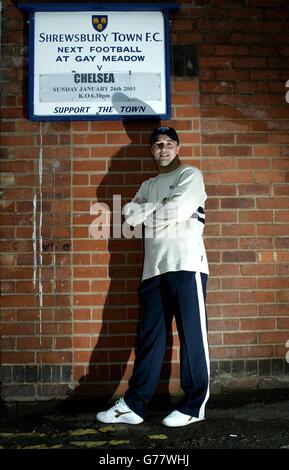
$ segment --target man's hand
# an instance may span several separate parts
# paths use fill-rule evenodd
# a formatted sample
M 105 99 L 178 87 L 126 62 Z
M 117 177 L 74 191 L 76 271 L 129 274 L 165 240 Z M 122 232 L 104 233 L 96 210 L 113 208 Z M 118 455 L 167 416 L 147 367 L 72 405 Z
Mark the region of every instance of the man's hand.
M 138 197 L 134 197 L 136 198 L 132 199 L 132 203 L 133 202 L 138 204 L 147 203 L 147 200 L 144 198 Z

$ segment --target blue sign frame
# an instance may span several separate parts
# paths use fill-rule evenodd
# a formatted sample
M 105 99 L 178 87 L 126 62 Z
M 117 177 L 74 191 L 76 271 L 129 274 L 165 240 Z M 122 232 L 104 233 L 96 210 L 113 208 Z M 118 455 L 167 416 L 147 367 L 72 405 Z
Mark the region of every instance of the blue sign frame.
M 171 115 L 170 67 L 170 49 L 169 26 L 169 15 L 171 11 L 176 11 L 180 9 L 180 5 L 176 3 L 160 3 L 156 4 L 152 3 L 135 4 L 121 3 L 63 3 L 45 3 L 41 4 L 33 3 L 19 3 L 18 7 L 21 11 L 29 13 L 29 57 L 28 112 L 28 118 L 33 121 L 63 121 L 68 120 L 72 121 L 91 120 L 119 120 L 142 119 L 170 119 Z M 63 115 L 59 116 L 55 115 L 40 115 L 35 114 L 34 105 L 34 85 L 35 63 L 35 51 L 34 47 L 35 35 L 35 12 L 84 12 L 86 11 L 109 11 L 114 12 L 129 11 L 133 12 L 146 11 L 161 11 L 164 19 L 164 33 L 165 43 L 164 47 L 165 57 L 165 78 L 166 100 L 166 111 L 162 114 L 149 114 L 127 115 L 115 114 L 111 115 L 107 114 Z

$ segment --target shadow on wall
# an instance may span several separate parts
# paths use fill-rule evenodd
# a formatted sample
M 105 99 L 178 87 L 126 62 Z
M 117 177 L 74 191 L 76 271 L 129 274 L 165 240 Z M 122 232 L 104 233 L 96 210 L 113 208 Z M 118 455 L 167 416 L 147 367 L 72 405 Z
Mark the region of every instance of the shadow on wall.
M 6 414 L 7 410 L 7 406 L 3 400 L 2 397 L 2 389 L 3 385 L 1 381 L 0 384 L 0 416 L 2 416 Z
M 142 269 L 143 249 L 143 239 L 127 239 L 123 238 L 109 238 L 108 242 L 109 262 L 108 276 L 111 281 L 102 314 L 102 323 L 97 342 L 91 354 L 87 374 L 79 379 L 79 384 L 67 399 L 58 406 L 58 411 L 65 413 L 75 413 L 80 411 L 95 410 L 110 404 L 117 395 L 122 393 L 131 374 L 131 368 L 127 371 L 127 366 L 137 342 L 138 321 L 140 313 L 138 305 L 138 291 Z M 149 135 L 154 128 L 160 125 L 160 120 L 124 120 L 123 125 L 124 129 L 131 142 L 114 155 L 111 160 L 111 166 L 99 185 L 96 192 L 96 201 L 109 205 L 112 214 L 112 202 L 113 194 L 121 194 L 122 205 L 130 200 L 137 191 L 126 188 L 131 176 L 136 174 L 136 170 L 130 166 L 130 162 L 135 161 L 141 162 L 141 157 L 148 158 L 148 164 L 144 166 L 152 173 L 141 178 L 141 182 L 157 173 L 148 150 L 136 156 L 139 133 L 145 132 Z M 166 354 L 161 374 L 161 383 L 157 388 L 157 393 L 161 393 L 162 397 L 161 405 L 167 408 L 171 405 L 169 390 L 169 380 L 171 373 L 172 336 L 169 335 Z M 113 102 L 115 107 L 132 105 L 137 106 L 142 106 L 146 104 L 136 99 L 131 100 L 121 93 L 116 93 Z M 156 396 L 152 399 L 150 407 L 154 407 L 154 403 L 159 403 Z M 149 115 L 154 111 L 150 107 Z

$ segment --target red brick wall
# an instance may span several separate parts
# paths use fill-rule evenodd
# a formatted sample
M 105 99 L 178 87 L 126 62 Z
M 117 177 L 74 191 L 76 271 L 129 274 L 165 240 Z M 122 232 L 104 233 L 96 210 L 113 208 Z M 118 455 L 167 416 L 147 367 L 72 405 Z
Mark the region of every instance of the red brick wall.
M 35 123 L 27 120 L 27 26 L 22 15 L 11 0 L 4 0 L 2 45 L 3 71 L 1 178 L 3 190 L 1 202 L 1 248 L 2 308 L 1 371 L 4 400 L 39 399 L 64 396 L 69 388 L 80 394 L 119 394 L 125 390 L 132 368 L 139 310 L 137 296 L 142 260 L 142 243 L 140 239 L 127 240 L 123 237 L 97 240 L 89 236 L 89 226 L 97 216 L 89 213 L 95 202 L 107 203 L 112 210 L 112 195 L 121 195 L 123 204 L 133 195 L 142 181 L 155 172 L 147 147 L 148 136 L 155 123 L 151 121 L 128 122 L 77 122 Z M 208 308 L 213 392 L 238 386 L 249 387 L 288 386 L 288 365 L 285 360 L 289 335 L 288 305 L 289 267 L 288 129 L 289 105 L 285 100 L 286 82 L 289 78 L 289 7 L 287 2 L 268 0 L 234 1 L 182 1 L 182 10 L 172 18 L 172 44 L 191 44 L 198 47 L 199 78 L 172 77 L 172 117 L 170 124 L 177 128 L 181 137 L 183 161 L 198 166 L 203 171 L 208 194 L 205 238 L 210 266 Z M 168 349 L 158 391 L 179 392 L 178 339 L 175 330 Z

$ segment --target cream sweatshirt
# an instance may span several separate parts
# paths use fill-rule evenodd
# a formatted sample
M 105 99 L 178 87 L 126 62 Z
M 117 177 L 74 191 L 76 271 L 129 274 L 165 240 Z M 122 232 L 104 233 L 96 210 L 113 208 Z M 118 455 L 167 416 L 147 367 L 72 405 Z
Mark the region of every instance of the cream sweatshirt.
M 206 253 L 203 241 L 203 232 L 205 221 L 204 204 L 207 197 L 201 172 L 198 168 L 187 165 L 182 165 L 170 173 L 161 173 L 156 176 L 145 181 L 140 188 L 131 202 L 125 205 L 123 211 L 126 223 L 132 226 L 144 223 L 145 227 L 145 251 L 142 280 L 167 272 L 183 270 L 208 273 L 208 265 Z M 136 200 L 146 201 L 138 204 Z

